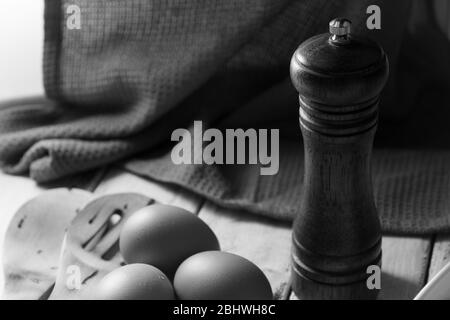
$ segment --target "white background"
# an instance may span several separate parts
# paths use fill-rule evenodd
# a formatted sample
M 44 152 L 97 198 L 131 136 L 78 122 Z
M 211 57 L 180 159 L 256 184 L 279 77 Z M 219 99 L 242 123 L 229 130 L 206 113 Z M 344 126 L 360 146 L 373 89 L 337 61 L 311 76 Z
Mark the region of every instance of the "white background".
M 43 95 L 42 64 L 44 29 L 44 0 L 0 0 L 0 101 L 35 95 Z

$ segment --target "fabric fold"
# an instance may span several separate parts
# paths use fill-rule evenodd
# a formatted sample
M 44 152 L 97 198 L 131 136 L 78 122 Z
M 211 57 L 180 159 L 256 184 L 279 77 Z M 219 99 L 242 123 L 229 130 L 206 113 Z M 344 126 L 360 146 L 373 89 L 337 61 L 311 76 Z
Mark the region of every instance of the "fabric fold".
M 381 107 L 381 118 L 373 159 L 375 196 L 384 232 L 418 234 L 450 231 L 450 144 L 447 120 L 450 115 L 441 91 L 427 90 L 433 97 L 411 98 L 412 91 L 419 92 L 420 70 L 412 78 L 410 71 L 402 78 L 402 70 L 413 70 L 407 59 L 402 64 L 402 54 L 414 53 L 402 40 L 408 28 L 411 1 L 293 0 L 232 0 L 113 0 L 64 0 L 60 1 L 46 0 L 44 58 L 44 80 L 47 97 L 0 104 L 0 165 L 7 173 L 27 174 L 40 183 L 118 162 L 128 170 L 155 180 L 182 186 L 220 205 L 240 209 L 282 220 L 291 220 L 298 211 L 302 193 L 303 157 L 300 133 L 298 127 L 297 96 L 289 81 L 289 61 L 297 46 L 311 35 L 327 32 L 328 22 L 338 15 L 351 18 L 354 32 L 377 39 L 389 55 L 392 73 Z M 278 128 L 281 134 L 279 174 L 272 176 L 260 176 L 258 165 L 175 165 L 171 159 L 171 133 L 177 128 L 191 128 L 194 121 L 203 121 L 205 128 Z M 385 28 L 372 33 L 365 28 L 368 4 L 383 7 Z M 66 23 L 68 5 L 78 5 L 81 10 L 81 29 L 69 29 Z M 413 109 L 396 98 L 400 91 L 416 104 Z M 409 33 L 407 39 L 415 39 Z

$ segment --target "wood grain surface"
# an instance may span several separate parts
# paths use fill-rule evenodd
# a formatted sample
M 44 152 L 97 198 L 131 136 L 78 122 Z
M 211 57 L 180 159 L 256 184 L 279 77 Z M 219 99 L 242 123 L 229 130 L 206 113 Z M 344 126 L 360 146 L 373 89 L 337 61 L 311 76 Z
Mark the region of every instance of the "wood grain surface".
M 260 267 L 270 281 L 275 298 L 282 298 L 288 287 L 290 258 L 291 236 L 291 230 L 289 225 L 266 219 L 240 211 L 221 208 L 207 201 L 200 211 L 199 217 L 205 221 L 212 229 L 218 237 L 222 250 L 240 255 L 251 261 Z
M 432 279 L 446 264 L 450 263 L 450 235 L 438 235 L 435 240 L 433 246 L 428 276 L 428 280 Z
M 198 215 L 215 231 L 224 250 L 239 254 L 252 261 L 262 269 L 270 281 L 276 298 L 285 299 L 289 297 L 290 225 L 282 223 L 237 210 L 224 209 L 204 200 L 200 197 L 172 185 L 161 184 L 116 168 L 112 168 L 99 176 L 91 175 L 91 180 L 98 180 L 90 185 L 96 196 L 121 192 L 137 192 L 155 199 L 160 202 L 180 206 Z M 384 236 L 383 241 L 383 265 L 382 288 L 380 299 L 412 299 L 425 283 L 427 279 L 436 273 L 449 259 L 450 247 L 450 238 L 441 236 L 434 241 L 434 237 L 402 237 Z M 8 225 L 17 209 L 25 202 L 42 192 L 45 188 L 38 186 L 32 181 L 26 178 L 10 176 L 0 173 L 0 184 L 2 191 L 0 195 L 0 238 L 2 243 Z M 0 257 L 4 247 L 0 246 Z
M 432 246 L 432 237 L 426 237 L 422 238 L 416 237 L 401 237 L 385 236 L 383 240 L 382 248 L 383 252 L 382 265 L 382 286 L 379 298 L 388 300 L 395 299 L 413 299 L 426 282 L 430 255 Z

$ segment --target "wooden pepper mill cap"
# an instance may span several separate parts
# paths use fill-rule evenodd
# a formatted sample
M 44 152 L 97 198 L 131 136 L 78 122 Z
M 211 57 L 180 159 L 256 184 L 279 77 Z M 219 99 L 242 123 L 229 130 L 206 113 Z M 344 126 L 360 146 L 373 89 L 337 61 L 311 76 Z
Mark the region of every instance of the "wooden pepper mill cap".
M 335 41 L 339 40 L 347 41 L 351 31 L 351 23 L 352 22 L 347 19 L 343 18 L 337 18 L 330 21 L 329 26 L 330 34 L 332 34 L 332 40 Z
M 308 100 L 325 104 L 338 106 L 358 103 L 367 101 L 379 95 L 388 78 L 388 60 L 382 48 L 376 43 L 368 39 L 359 38 L 351 34 L 351 22 L 344 18 L 337 18 L 330 22 L 329 27 L 330 33 L 321 34 L 308 39 L 300 45 L 292 57 L 290 71 L 292 82 L 301 96 Z

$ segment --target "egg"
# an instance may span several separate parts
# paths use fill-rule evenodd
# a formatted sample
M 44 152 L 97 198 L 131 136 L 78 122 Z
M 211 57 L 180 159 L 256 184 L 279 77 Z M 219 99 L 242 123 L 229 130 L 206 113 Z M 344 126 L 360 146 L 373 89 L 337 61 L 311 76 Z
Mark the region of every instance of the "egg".
M 93 299 L 98 300 L 174 300 L 174 295 L 173 288 L 167 277 L 158 269 L 152 266 L 144 264 L 129 264 L 121 267 L 112 271 L 105 276 L 94 289 Z
M 182 263 L 176 272 L 174 280 L 174 288 L 177 297 L 182 300 L 272 300 L 273 296 L 270 284 L 263 272 L 254 264 L 245 258 L 230 253 L 215 251 L 209 251 L 196 254 Z
M 178 207 L 158 204 L 155 204 L 138 210 L 125 221 L 121 231 L 119 243 L 121 253 L 124 259 L 128 263 L 143 263 L 153 265 L 161 270 L 172 279 L 175 272 L 179 265 L 187 258 L 199 252 L 220 249 L 218 239 L 206 223 L 190 212 Z

